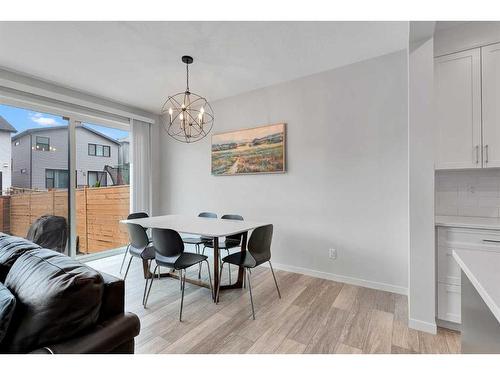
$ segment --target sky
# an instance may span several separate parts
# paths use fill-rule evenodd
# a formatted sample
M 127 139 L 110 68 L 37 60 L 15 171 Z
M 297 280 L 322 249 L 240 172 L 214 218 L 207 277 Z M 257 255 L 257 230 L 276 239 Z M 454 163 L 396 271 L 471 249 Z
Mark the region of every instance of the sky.
M 27 129 L 49 127 L 54 126 L 67 125 L 67 121 L 62 119 L 62 117 L 28 110 L 20 108 L 4 105 L 0 105 L 0 115 L 12 125 L 19 132 L 23 131 Z M 85 123 L 88 126 L 102 133 L 115 139 L 123 138 L 128 136 L 128 132 L 98 125 Z M 14 136 L 16 133 L 12 133 Z

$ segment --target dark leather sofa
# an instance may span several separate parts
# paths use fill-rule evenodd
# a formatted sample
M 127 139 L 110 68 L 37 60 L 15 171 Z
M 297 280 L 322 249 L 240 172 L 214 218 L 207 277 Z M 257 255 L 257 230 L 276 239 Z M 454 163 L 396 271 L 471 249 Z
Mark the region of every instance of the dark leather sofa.
M 4 292 L 12 294 L 16 306 L 11 310 L 10 319 L 6 327 L 0 327 L 5 331 L 0 337 L 0 353 L 66 353 L 70 354 L 89 353 L 134 353 L 134 339 L 140 332 L 140 322 L 135 314 L 124 312 L 124 284 L 123 280 L 98 272 L 84 264 L 51 250 L 45 249 L 27 240 L 0 233 L 0 281 L 4 286 Z

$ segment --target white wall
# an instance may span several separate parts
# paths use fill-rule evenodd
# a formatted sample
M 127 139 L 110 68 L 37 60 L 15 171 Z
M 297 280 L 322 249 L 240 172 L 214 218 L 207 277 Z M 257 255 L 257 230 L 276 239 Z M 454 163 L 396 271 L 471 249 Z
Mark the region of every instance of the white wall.
M 411 44 L 409 50 L 409 192 L 410 242 L 409 265 L 409 326 L 416 329 L 436 333 L 435 312 L 435 253 L 434 220 L 434 152 L 433 81 L 433 38 Z
M 216 121 L 214 131 L 218 132 L 280 122 L 287 122 L 287 174 L 215 177 L 210 174 L 210 139 L 193 144 L 182 144 L 172 140 L 162 130 L 161 165 L 161 209 L 163 213 L 180 213 L 193 215 L 206 210 L 222 213 L 240 213 L 247 219 L 274 222 L 273 260 L 276 265 L 287 269 L 403 293 L 407 293 L 408 271 L 408 145 L 407 52 L 403 51 L 222 100 L 213 103 Z M 328 259 L 328 249 L 332 247 L 338 249 L 338 259 L 334 261 Z
M 10 188 L 11 184 L 11 132 L 0 131 L 0 172 L 2 172 L 2 190 L 6 190 L 6 189 Z
M 485 22 L 477 21 L 475 22 L 469 22 L 450 28 L 436 32 L 434 38 L 434 55 L 438 56 L 464 50 L 478 47 L 489 44 L 500 42 L 500 22 Z

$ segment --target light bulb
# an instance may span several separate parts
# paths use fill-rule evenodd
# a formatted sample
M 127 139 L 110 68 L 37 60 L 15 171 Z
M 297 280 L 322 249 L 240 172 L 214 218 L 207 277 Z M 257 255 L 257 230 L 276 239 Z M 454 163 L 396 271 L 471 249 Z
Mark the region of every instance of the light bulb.
M 181 113 L 179 116 L 180 120 L 182 121 L 184 118 L 183 114 Z
M 204 107 L 201 107 L 200 110 L 200 114 L 203 114 L 205 110 L 204 111 Z
M 171 107 L 170 107 L 168 111 L 170 116 L 171 115 L 173 114 L 173 111 Z

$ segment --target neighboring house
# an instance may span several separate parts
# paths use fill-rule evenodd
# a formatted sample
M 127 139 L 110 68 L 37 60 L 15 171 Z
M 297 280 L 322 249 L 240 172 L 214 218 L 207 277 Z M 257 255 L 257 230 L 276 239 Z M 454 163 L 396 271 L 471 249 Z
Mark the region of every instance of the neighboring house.
M 53 126 L 26 130 L 12 137 L 12 187 L 38 189 L 63 188 L 68 187 L 68 126 Z M 120 143 L 114 139 L 84 125 L 76 127 L 76 186 L 95 186 L 98 181 L 101 186 L 113 185 L 111 176 L 103 170 L 105 166 L 117 166 Z
M 119 139 L 117 140 L 120 144 L 118 158 L 118 163 L 121 167 L 122 166 L 129 164 L 129 155 L 130 143 L 128 135 L 127 137 Z
M 11 187 L 11 133 L 15 133 L 17 130 L 8 122 L 0 115 L 0 194 Z

